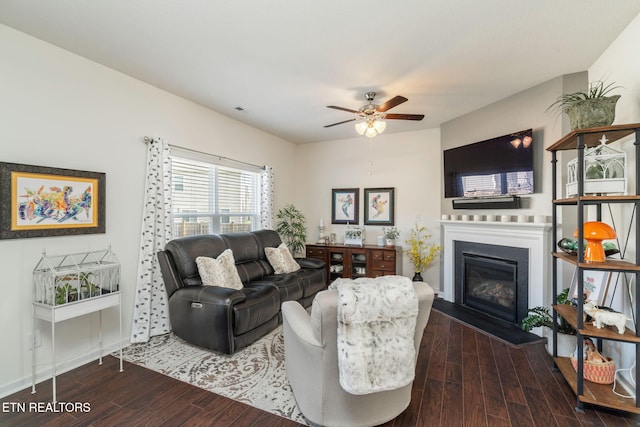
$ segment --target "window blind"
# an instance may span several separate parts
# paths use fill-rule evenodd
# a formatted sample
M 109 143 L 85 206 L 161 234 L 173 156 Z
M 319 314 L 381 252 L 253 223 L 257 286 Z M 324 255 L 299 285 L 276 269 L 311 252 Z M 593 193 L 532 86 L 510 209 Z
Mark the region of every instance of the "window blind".
M 187 158 L 179 156 L 172 156 L 171 172 L 172 176 L 172 209 L 174 237 L 202 234 L 215 234 L 242 231 L 252 231 L 259 227 L 260 200 L 260 172 L 215 163 L 215 156 L 204 156 L 205 160 L 198 160 L 191 156 Z M 247 165 L 247 169 L 258 169 Z

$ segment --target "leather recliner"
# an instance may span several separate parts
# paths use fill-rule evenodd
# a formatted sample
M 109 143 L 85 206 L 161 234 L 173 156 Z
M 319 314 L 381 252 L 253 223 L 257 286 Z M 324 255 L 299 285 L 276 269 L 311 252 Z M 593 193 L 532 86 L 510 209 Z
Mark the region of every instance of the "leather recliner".
M 226 354 L 230 354 L 254 342 L 275 328 L 279 324 L 281 303 L 285 301 L 298 301 L 304 306 L 310 305 L 316 293 L 327 287 L 324 262 L 313 259 L 298 259 L 301 269 L 292 273 L 276 275 L 264 253 L 264 247 L 278 247 L 281 243 L 279 235 L 273 230 L 254 231 L 217 235 L 201 235 L 178 238 L 167 243 L 164 249 L 157 254 L 169 301 L 169 316 L 173 332 L 179 337 L 193 344 Z M 239 275 L 243 283 L 243 289 L 239 290 L 215 286 L 206 286 L 202 283 L 195 260 L 199 256 L 216 258 L 227 248 L 232 250 Z

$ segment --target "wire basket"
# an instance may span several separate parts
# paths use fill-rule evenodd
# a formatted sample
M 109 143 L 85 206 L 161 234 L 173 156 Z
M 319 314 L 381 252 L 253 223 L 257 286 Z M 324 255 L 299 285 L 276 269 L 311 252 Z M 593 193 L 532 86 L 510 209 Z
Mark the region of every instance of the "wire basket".
M 583 363 L 583 376 L 585 380 L 600 384 L 610 384 L 614 382 L 615 371 L 616 371 L 615 363 L 612 358 L 603 356 L 606 362 L 594 362 L 585 360 Z M 574 370 L 577 370 L 578 363 L 574 355 L 570 355 L 570 360 Z

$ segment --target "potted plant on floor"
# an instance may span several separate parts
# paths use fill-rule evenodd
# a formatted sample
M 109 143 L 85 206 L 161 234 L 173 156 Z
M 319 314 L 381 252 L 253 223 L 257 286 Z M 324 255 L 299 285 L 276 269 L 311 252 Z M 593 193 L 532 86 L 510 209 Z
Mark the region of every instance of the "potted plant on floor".
M 287 204 L 277 212 L 277 221 L 276 230 L 294 256 L 304 253 L 305 244 L 307 237 L 307 229 L 305 224 L 306 220 L 304 214 L 300 211 L 292 204 Z
M 421 273 L 435 258 L 441 249 L 441 246 L 428 243 L 428 239 L 432 236 L 425 233 L 426 227 L 418 225 L 417 223 L 411 231 L 411 237 L 405 241 L 410 246 L 405 252 L 408 256 L 414 268 L 414 273 L 413 281 L 423 281 Z
M 620 87 L 612 83 L 606 84 L 602 81 L 597 81 L 591 83 L 587 92 L 580 91 L 568 94 L 564 94 L 558 97 L 555 102 L 551 104 L 548 110 L 552 110 L 558 113 L 564 113 L 568 115 L 570 121 L 570 125 L 572 130 L 594 127 L 611 125 L 615 119 L 615 107 L 620 95 L 608 95 L 614 90 Z
M 522 321 L 521 326 L 524 331 L 531 332 L 535 328 L 541 328 L 542 334 L 536 334 L 547 337 L 547 350 L 550 355 L 553 351 L 553 318 L 548 307 L 538 306 L 529 309 L 528 314 Z M 574 352 L 576 345 L 576 331 L 565 319 L 558 315 L 558 347 L 557 345 L 558 356 L 562 356 L 567 357 Z M 568 298 L 569 288 L 557 295 L 557 304 L 570 304 Z

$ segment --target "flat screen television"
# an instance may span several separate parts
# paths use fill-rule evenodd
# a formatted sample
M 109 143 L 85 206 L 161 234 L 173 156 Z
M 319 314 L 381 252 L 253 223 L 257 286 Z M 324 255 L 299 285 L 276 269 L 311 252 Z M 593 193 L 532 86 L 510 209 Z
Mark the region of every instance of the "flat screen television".
M 530 194 L 534 192 L 533 155 L 533 135 L 532 128 L 510 134 L 455 148 L 444 150 L 444 180 L 445 198 L 460 197 L 493 197 L 503 195 L 515 195 Z

